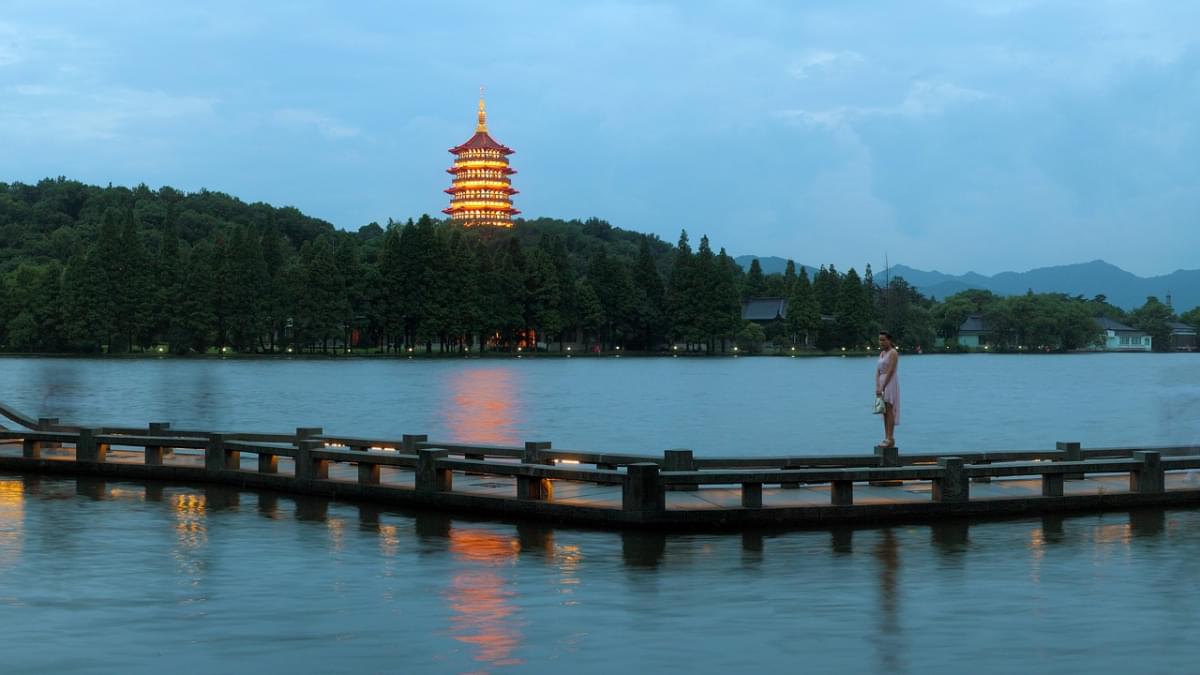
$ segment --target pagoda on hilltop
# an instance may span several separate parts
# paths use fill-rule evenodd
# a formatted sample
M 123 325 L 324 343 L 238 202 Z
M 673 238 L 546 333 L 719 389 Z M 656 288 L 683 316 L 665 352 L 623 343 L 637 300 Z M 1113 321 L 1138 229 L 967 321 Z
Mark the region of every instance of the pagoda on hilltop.
M 454 165 L 446 171 L 453 175 L 452 185 L 444 191 L 451 195 L 449 208 L 442 210 L 454 221 L 466 227 L 509 228 L 513 226 L 512 217 L 520 212 L 513 207 L 512 198 L 518 191 L 512 188 L 510 178 L 515 171 L 509 167 L 508 156 L 515 151 L 495 141 L 488 133 L 485 106 L 481 90 L 476 131 L 472 137 L 464 143 L 449 150 L 455 157 Z

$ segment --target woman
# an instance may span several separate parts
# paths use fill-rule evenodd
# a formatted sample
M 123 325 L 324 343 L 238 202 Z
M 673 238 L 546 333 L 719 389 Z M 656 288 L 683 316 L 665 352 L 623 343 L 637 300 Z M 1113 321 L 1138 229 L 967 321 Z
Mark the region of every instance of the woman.
M 899 355 L 894 346 L 893 339 L 890 333 L 881 331 L 878 338 L 880 350 L 877 366 L 875 389 L 876 396 L 882 397 L 885 407 L 883 418 L 885 437 L 880 445 L 886 447 L 895 447 L 894 428 L 899 422 L 900 397 L 897 372 L 898 360 Z

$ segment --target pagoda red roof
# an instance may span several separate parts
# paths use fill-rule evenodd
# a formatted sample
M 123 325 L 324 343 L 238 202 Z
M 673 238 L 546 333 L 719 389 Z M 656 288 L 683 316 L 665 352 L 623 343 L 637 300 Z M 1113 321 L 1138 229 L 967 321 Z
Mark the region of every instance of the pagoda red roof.
M 492 139 L 488 133 L 484 131 L 477 131 L 469 140 L 464 143 L 449 150 L 449 152 L 457 155 L 463 151 L 473 149 L 489 149 L 498 150 L 505 155 L 509 154 L 513 154 L 514 151 Z

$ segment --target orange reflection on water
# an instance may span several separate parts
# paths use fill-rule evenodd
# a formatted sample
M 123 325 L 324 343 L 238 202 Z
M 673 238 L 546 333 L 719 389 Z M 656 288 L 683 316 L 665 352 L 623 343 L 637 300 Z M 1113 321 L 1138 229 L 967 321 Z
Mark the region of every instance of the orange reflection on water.
M 19 480 L 2 480 L 0 484 L 0 570 L 14 565 L 19 561 L 23 545 L 24 505 L 25 497 L 24 483 Z
M 496 666 L 516 665 L 524 662 L 512 655 L 523 639 L 517 625 L 510 619 L 517 609 L 510 603 L 513 593 L 495 568 L 512 562 L 520 551 L 520 545 L 517 539 L 484 530 L 451 529 L 450 534 L 450 553 L 458 559 L 473 564 L 473 568 L 456 573 L 447 592 L 450 607 L 454 615 L 452 619 L 455 640 L 476 648 L 474 660 Z
M 204 521 L 206 514 L 206 496 L 195 494 L 177 494 L 172 504 L 176 517 L 176 530 L 180 545 L 187 549 L 196 549 L 205 543 L 207 538 L 206 526 Z
M 467 443 L 508 445 L 515 445 L 518 441 L 514 428 L 516 420 L 516 393 L 513 372 L 497 368 L 472 369 L 455 372 L 449 379 L 449 403 L 443 406 L 443 421 L 451 436 L 451 440 Z

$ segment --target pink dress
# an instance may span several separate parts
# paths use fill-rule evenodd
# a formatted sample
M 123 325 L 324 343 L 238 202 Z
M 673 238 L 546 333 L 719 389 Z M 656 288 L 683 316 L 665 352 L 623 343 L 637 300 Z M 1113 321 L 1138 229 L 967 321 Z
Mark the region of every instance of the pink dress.
M 894 423 L 898 425 L 900 421 L 900 395 L 898 383 L 898 365 L 886 387 L 882 392 L 883 400 L 892 407 Z M 897 363 L 898 354 L 894 348 L 880 353 L 877 363 L 876 388 L 881 383 L 888 366 Z

